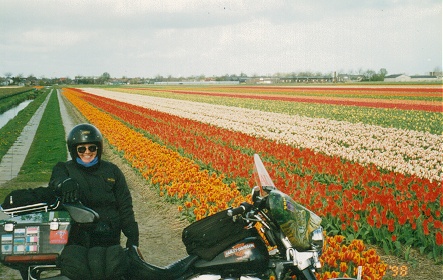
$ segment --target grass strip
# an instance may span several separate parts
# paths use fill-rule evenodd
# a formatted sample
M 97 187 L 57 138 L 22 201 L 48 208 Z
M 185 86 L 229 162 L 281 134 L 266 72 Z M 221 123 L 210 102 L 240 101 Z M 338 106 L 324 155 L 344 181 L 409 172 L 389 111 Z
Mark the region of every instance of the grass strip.
M 64 126 L 62 121 L 58 99 L 57 95 L 54 91 L 49 100 L 41 121 L 37 130 L 34 140 L 31 145 L 30 150 L 20 171 L 18 176 L 14 181 L 23 182 L 32 181 L 45 182 L 49 181 L 52 169 L 55 164 L 60 161 L 66 161 L 67 155 Z
M 26 87 L 12 88 L 1 88 L 0 86 L 0 99 L 7 98 L 8 96 L 15 95 L 15 94 L 25 92 L 30 90 L 34 88 L 30 87 Z

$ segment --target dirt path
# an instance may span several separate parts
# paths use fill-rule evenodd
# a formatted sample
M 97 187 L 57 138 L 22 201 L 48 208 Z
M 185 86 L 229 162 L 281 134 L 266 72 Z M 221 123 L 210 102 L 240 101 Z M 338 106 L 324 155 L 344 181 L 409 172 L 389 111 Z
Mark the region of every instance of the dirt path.
M 125 175 L 133 197 L 133 201 L 136 218 L 139 225 L 140 233 L 140 249 L 146 261 L 153 264 L 163 266 L 186 256 L 186 252 L 181 240 L 181 231 L 189 224 L 186 220 L 180 221 L 177 206 L 166 203 L 153 191 L 149 187 L 145 180 L 140 175 L 136 174 L 128 164 L 123 163 L 120 157 L 113 154 L 109 155 L 105 153 L 107 158 L 119 166 Z

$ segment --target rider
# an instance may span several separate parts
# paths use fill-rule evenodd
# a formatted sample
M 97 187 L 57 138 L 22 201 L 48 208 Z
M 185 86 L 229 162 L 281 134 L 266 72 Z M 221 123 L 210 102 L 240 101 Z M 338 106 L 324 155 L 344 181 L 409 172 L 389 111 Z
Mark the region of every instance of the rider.
M 98 213 L 100 217 L 99 222 L 92 228 L 74 224 L 71 228 L 68 245 L 79 245 L 89 248 L 100 246 L 107 247 L 120 244 L 121 231 L 127 238 L 126 247 L 139 245 L 139 232 L 138 225 L 135 220 L 131 195 L 122 172 L 115 164 L 101 159 L 103 151 L 103 138 L 101 132 L 94 126 L 90 124 L 79 124 L 70 131 L 67 138 L 67 146 L 72 159 L 66 162 L 58 162 L 53 169 L 49 185 L 62 200 L 69 203 L 80 201 L 83 205 L 92 209 Z

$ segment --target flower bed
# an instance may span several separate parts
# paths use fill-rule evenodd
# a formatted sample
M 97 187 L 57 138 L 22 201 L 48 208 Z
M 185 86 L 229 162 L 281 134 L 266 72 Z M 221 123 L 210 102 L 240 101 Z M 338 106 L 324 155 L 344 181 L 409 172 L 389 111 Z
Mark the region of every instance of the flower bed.
M 243 200 L 236 187 L 248 184 L 251 171 L 251 156 L 255 151 L 260 153 L 277 186 L 311 209 L 325 217 L 324 224 L 330 234 L 342 233 L 351 239 L 360 238 L 368 242 L 381 244 L 387 251 L 394 251 L 402 245 L 416 246 L 438 258 L 442 253 L 441 194 L 441 183 L 391 172 L 381 172 L 373 165 L 363 166 L 356 163 L 344 162 L 339 158 L 316 153 L 309 149 L 300 149 L 277 142 L 224 129 L 117 101 L 91 95 L 75 90 L 64 90 L 65 93 L 90 121 L 98 126 L 113 145 L 119 149 L 127 160 L 158 188 L 159 194 L 181 203 L 180 210 L 189 215 L 194 215 L 197 219 Z M 119 118 L 125 122 L 121 123 L 114 118 Z M 211 196 L 219 192 L 222 196 Z

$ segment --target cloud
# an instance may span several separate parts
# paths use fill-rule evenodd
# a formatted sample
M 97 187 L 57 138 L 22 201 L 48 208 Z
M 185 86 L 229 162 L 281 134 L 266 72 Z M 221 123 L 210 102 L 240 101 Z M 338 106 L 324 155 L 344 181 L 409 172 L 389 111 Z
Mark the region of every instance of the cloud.
M 391 73 L 403 72 L 412 74 L 429 72 L 439 65 L 441 69 L 442 52 L 441 1 L 432 0 L 422 1 L 342 1 L 242 0 L 142 1 L 93 0 L 73 1 L 41 0 L 37 1 L 13 0 L 2 0 L 0 4 L 0 61 L 0 75 L 5 72 L 32 72 L 38 75 L 99 75 L 106 71 L 115 76 L 195 75 L 252 74 L 272 74 L 276 72 L 318 71 L 328 73 L 332 71 L 385 68 Z

